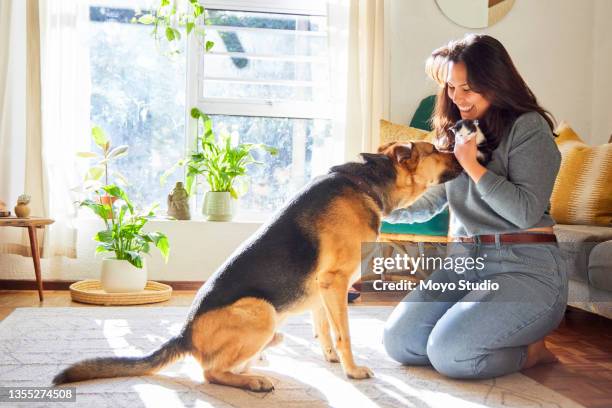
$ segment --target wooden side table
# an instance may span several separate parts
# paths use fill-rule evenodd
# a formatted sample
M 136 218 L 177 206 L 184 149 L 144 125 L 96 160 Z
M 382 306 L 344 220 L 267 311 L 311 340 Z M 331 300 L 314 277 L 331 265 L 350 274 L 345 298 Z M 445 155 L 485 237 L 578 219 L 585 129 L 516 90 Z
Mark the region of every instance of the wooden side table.
M 27 218 L 7 217 L 0 217 L 0 227 L 22 227 L 28 229 L 29 238 L 37 283 L 39 296 L 39 300 L 43 301 L 43 285 L 40 264 L 40 255 L 38 242 L 36 232 L 36 228 L 43 228 L 47 225 L 54 223 L 54 219 L 34 217 Z

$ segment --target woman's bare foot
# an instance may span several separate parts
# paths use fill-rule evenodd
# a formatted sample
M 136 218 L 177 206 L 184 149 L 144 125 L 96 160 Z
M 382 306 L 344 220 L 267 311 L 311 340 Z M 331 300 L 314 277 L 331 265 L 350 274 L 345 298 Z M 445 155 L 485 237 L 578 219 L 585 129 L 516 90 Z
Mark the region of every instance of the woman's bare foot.
M 545 344 L 544 339 L 538 341 L 529 345 L 527 349 L 527 357 L 522 369 L 527 369 L 539 364 L 553 363 L 558 361 L 557 357 L 549 350 L 547 349 Z

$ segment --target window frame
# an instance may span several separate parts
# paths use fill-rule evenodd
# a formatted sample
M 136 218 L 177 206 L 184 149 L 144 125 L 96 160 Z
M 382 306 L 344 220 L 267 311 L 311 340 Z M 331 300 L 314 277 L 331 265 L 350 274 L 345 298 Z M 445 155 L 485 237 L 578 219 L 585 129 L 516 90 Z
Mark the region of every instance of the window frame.
M 306 102 L 279 102 L 268 100 L 239 100 L 227 98 L 219 98 L 203 97 L 203 91 L 204 67 L 206 56 L 195 36 L 189 36 L 187 44 L 186 97 L 187 106 L 191 107 L 196 106 L 207 114 L 239 116 L 270 117 L 304 119 L 331 119 L 331 106 L 329 102 L 325 104 Z M 237 11 L 316 16 L 327 17 L 327 7 L 326 0 L 215 0 L 201 2 L 206 9 L 216 9 Z M 189 107 L 186 111 L 186 138 L 187 148 L 195 145 L 195 138 L 197 121 L 190 117 Z

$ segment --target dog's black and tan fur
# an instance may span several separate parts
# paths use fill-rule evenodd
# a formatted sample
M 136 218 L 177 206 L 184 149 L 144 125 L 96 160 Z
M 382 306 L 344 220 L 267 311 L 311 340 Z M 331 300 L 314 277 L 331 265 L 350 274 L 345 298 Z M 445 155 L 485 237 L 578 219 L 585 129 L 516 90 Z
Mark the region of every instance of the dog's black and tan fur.
M 361 257 L 361 243 L 376 241 L 382 216 L 397 208 L 407 206 L 418 198 L 430 186 L 454 178 L 462 169 L 452 154 L 437 151 L 433 145 L 424 141 L 404 144 L 392 143 L 381 147 L 378 154 L 362 154 L 364 163 L 349 163 L 332 168 L 328 174 L 316 179 L 293 198 L 276 216 L 225 262 L 198 292 L 181 333 L 144 357 L 114 357 L 90 359 L 76 363 L 62 371 L 53 379 L 54 385 L 90 379 L 152 374 L 184 355 L 191 354 L 199 361 L 207 381 L 258 391 L 269 391 L 274 387 L 268 378 L 247 373 L 248 364 L 265 348 L 281 340 L 276 330 L 287 315 L 311 309 L 317 337 L 326 360 L 341 363 L 347 376 L 356 379 L 369 378 L 373 373 L 367 368 L 355 364 L 350 343 L 347 306 L 347 290 L 356 277 Z M 333 330 L 335 345 L 330 334 L 330 326 Z

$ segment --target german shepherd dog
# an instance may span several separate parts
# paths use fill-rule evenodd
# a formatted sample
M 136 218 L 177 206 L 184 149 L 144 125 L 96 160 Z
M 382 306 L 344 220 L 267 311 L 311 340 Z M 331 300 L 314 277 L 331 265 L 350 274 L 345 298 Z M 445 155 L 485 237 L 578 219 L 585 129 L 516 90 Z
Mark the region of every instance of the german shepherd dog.
M 380 147 L 378 154 L 362 153 L 363 162 L 353 162 L 333 167 L 328 173 L 315 179 L 293 198 L 265 225 L 227 260 L 199 290 L 180 333 L 143 357 L 107 357 L 90 359 L 75 363 L 56 375 L 53 381 L 55 385 L 89 379 L 152 374 L 185 355 L 190 354 L 201 364 L 206 381 L 262 392 L 272 391 L 274 385 L 268 378 L 247 372 L 248 365 L 265 348 L 282 340 L 276 329 L 288 315 L 312 310 L 315 335 L 319 340 L 325 359 L 330 362 L 340 362 L 348 378 L 363 379 L 373 375 L 369 368 L 356 365 L 351 349 L 348 319 L 347 290 L 357 277 L 361 258 L 361 243 L 376 241 L 382 217 L 397 208 L 406 207 L 421 196 L 428 187 L 455 178 L 463 170 L 453 155 L 438 151 L 433 144 L 425 142 L 391 143 Z M 334 335 L 335 345 L 330 335 L 330 325 Z

